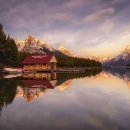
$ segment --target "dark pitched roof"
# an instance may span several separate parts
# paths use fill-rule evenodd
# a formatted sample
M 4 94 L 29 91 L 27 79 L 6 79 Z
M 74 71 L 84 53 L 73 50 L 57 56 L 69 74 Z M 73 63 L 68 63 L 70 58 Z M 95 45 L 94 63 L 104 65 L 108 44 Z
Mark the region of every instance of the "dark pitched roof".
M 51 86 L 53 85 L 49 82 L 51 81 L 45 80 L 21 80 L 23 84 L 27 87 L 32 88 L 54 88 L 54 86 Z
M 28 55 L 24 60 L 22 63 L 23 64 L 36 64 L 49 63 L 49 62 L 54 55 L 50 54 L 44 54 L 40 55 Z

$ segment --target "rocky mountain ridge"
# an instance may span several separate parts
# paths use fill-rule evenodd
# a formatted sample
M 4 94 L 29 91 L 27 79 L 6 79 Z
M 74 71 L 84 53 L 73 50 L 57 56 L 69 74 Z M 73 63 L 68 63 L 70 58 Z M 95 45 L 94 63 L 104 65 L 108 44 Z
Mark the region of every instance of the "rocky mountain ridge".
M 107 61 L 103 63 L 105 66 L 128 66 L 130 63 L 130 46 L 127 46 L 120 54 Z
M 37 54 L 52 53 L 56 54 L 57 55 L 72 56 L 74 56 L 70 51 L 63 46 L 61 46 L 57 49 L 54 48 L 50 46 L 47 42 L 41 41 L 30 35 L 25 39 L 25 41 L 20 40 L 16 40 L 16 44 L 18 48 L 18 49 L 20 52 L 24 52 L 32 54 L 38 53 Z

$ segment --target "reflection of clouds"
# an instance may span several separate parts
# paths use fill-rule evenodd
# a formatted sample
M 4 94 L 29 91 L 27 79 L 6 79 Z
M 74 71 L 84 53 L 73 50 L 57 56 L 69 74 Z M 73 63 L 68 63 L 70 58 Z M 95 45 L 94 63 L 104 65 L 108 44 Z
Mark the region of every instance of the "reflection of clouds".
M 130 110 L 130 106 L 129 99 L 130 101 L 130 96 L 126 98 L 124 93 L 119 91 L 117 87 L 113 90 L 112 91 L 108 91 L 108 84 L 104 85 L 107 88 L 103 89 L 102 84 L 102 82 L 98 83 L 99 84 L 94 83 L 94 79 L 88 84 L 88 80 L 92 80 L 88 78 L 86 80 L 85 78 L 80 80 L 75 80 L 69 89 L 63 93 L 59 92 L 57 88 L 52 91 L 48 91 L 48 92 L 45 97 L 41 97 L 28 104 L 27 104 L 20 99 L 16 98 L 13 104 L 8 107 L 10 108 L 5 109 L 5 113 L 1 114 L 4 116 L 4 120 L 9 121 L 8 123 L 8 127 L 13 128 L 29 129 L 34 130 L 38 128 L 43 130 L 43 128 L 47 130 L 52 129 L 56 130 L 57 129 L 80 129 L 84 130 L 88 129 L 95 130 L 99 129 L 102 130 L 110 130 L 123 129 L 121 128 L 127 129 L 129 128 Z M 6 124 L 4 121 L 0 122 L 4 127 Z M 116 79 L 111 79 L 110 77 L 109 82 L 111 82 Z M 126 91 L 128 89 L 124 88 L 122 88 Z M 92 83 L 93 87 L 90 87 Z M 12 116 L 14 117 L 12 120 Z M 102 81 L 101 79 L 98 80 Z M 86 84 L 83 83 L 86 82 Z
M 44 129 L 49 130 L 53 129 L 55 130 L 60 129 L 67 130 L 65 129 L 94 130 L 120 130 L 124 129 L 129 130 L 130 126 L 129 124 L 130 116 L 130 93 L 121 80 L 114 76 L 108 76 L 104 73 L 97 75 L 101 78 L 94 77 L 86 78 L 75 80 L 74 79 L 68 90 L 63 93 L 59 92 L 59 88 L 56 88 L 51 91 L 46 92 L 46 97 L 42 96 L 33 101 L 28 104 L 20 98 L 15 98 L 14 102 L 3 111 L 2 115 L 2 119 L 0 123 L 0 129 L 4 129 L 5 125 L 7 129 L 12 129 L 16 128 L 20 130 L 24 129 L 27 130 Z
M 115 124 L 112 125 L 105 121 L 103 120 L 105 119 L 100 119 L 97 117 L 91 117 L 86 121 L 90 123 L 89 124 L 95 127 L 95 129 L 106 130 L 116 130 L 119 128 L 116 126 L 113 125 Z

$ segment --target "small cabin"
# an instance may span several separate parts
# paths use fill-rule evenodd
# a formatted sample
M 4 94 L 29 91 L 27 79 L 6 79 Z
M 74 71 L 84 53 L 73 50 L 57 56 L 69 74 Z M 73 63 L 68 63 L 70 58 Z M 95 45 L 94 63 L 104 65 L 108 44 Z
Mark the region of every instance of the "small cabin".
M 57 69 L 57 62 L 56 57 L 52 54 L 44 54 L 40 55 L 29 55 L 24 59 L 22 63 L 23 69 L 23 71 L 36 71 L 38 72 L 43 71 L 56 71 Z

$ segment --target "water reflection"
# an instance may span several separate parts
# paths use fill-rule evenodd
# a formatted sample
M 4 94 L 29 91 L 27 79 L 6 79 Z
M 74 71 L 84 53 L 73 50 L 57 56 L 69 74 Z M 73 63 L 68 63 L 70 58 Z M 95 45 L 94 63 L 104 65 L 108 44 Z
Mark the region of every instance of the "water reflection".
M 108 74 L 106 75 L 110 74 L 117 77 L 118 78 L 124 81 L 125 83 L 126 81 L 127 86 L 129 86 L 130 88 L 130 69 L 124 69 L 126 68 L 123 69 L 116 68 L 112 69 L 107 69 L 104 71 Z
M 9 79 L 1 79 L 0 84 L 0 96 L 4 105 L 1 105 L 1 109 L 2 111 L 1 116 L 0 129 L 8 130 L 12 129 L 13 130 L 19 129 L 20 130 L 33 130 L 38 129 L 55 130 L 60 129 L 64 130 L 68 129 L 91 130 L 129 130 L 130 128 L 129 122 L 130 118 L 130 90 L 126 83 L 130 79 L 129 70 L 120 72 L 116 71 L 108 70 L 100 73 L 96 72 L 79 73 L 63 74 L 54 74 L 45 79 L 46 77 L 37 75 L 27 77 L 27 75 L 22 77 Z M 10 98 L 6 97 L 10 96 Z
M 77 78 L 94 76 L 95 75 L 101 72 L 101 70 L 90 70 L 85 73 L 47 73 L 26 74 L 20 75 L 3 75 L 3 78 L 0 79 L 0 110 L 1 112 L 5 105 L 6 106 L 12 103 L 15 97 L 22 97 L 24 98 L 26 102 L 30 102 L 37 98 L 46 94 L 49 89 L 53 89 L 56 87 L 58 87 L 60 91 L 64 91 L 71 83 L 73 78 L 74 79 Z M 70 79 L 71 79 L 71 80 L 67 80 Z

